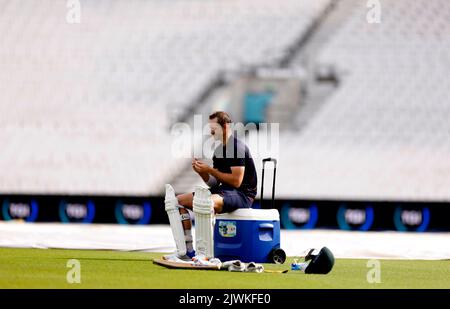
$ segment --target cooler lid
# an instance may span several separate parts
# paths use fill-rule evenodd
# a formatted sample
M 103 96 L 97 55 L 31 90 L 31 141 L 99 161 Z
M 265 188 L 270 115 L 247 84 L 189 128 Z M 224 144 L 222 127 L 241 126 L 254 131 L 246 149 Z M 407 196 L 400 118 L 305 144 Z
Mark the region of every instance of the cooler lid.
M 277 209 L 260 209 L 242 208 L 229 213 L 225 213 L 216 215 L 216 219 L 233 220 L 243 220 L 264 221 L 279 221 L 279 213 Z

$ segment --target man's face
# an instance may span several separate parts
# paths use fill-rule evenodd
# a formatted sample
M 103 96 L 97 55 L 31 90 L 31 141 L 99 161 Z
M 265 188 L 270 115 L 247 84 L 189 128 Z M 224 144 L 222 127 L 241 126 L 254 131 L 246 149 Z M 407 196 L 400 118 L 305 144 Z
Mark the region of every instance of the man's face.
M 217 140 L 222 140 L 223 134 L 223 130 L 219 123 L 217 122 L 217 118 L 213 118 L 215 119 L 209 120 L 210 132 L 214 139 Z

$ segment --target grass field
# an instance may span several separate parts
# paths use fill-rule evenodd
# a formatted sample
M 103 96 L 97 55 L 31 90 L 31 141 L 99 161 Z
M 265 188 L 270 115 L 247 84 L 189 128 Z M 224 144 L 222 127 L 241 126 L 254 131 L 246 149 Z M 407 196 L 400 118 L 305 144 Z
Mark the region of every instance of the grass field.
M 396 260 L 380 260 L 381 266 L 381 283 L 367 283 L 367 273 L 372 269 L 367 266 L 367 260 L 338 259 L 332 272 L 327 275 L 306 275 L 302 273 L 290 271 L 286 274 L 270 273 L 257 274 L 253 273 L 232 273 L 225 271 L 183 270 L 172 270 L 152 264 L 151 260 L 162 254 L 135 252 L 40 249 L 20 249 L 0 248 L 0 288 L 159 288 L 214 288 L 227 289 L 231 288 L 246 289 L 269 289 L 286 288 L 291 289 L 320 288 L 441 288 L 450 289 L 450 261 L 418 261 Z M 66 278 L 67 272 L 71 269 L 66 266 L 68 259 L 76 259 L 80 261 L 81 284 L 68 284 Z M 290 264 L 280 265 L 265 264 L 266 269 L 288 269 Z M 287 262 L 291 262 L 292 258 L 288 258 Z

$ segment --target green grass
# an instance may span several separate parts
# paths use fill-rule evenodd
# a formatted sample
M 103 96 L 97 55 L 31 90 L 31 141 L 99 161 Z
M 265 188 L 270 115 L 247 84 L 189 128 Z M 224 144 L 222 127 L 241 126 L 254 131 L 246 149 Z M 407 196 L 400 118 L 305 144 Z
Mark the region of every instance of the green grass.
M 322 288 L 450 288 L 450 261 L 381 260 L 381 283 L 371 284 L 367 282 L 367 274 L 370 269 L 367 265 L 367 260 L 359 259 L 338 259 L 332 272 L 327 275 L 306 275 L 302 273 L 290 271 L 286 274 L 268 273 L 257 274 L 253 273 L 232 273 L 225 271 L 183 270 L 173 270 L 152 264 L 151 259 L 160 257 L 162 254 L 133 252 L 39 249 L 20 249 L 0 248 L 0 288 L 164 288 L 208 288 L 269 289 L 286 288 L 291 289 Z M 78 259 L 81 266 L 81 284 L 69 284 L 66 280 L 66 274 L 70 269 L 65 266 L 69 259 Z M 266 264 L 266 269 L 288 269 L 290 264 L 280 265 Z M 287 262 L 291 263 L 290 257 Z

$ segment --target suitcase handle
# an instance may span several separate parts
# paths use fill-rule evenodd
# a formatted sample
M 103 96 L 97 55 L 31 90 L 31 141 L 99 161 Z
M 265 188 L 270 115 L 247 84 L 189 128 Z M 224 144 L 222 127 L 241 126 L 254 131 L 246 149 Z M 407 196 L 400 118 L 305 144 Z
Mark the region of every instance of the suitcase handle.
M 261 199 L 260 197 L 261 203 L 260 201 L 261 205 L 262 208 L 263 200 L 264 184 L 265 168 L 265 164 L 268 162 L 273 162 L 274 166 L 273 182 L 272 191 L 272 197 L 271 206 L 272 210 L 274 207 L 275 187 L 276 174 L 277 164 L 277 159 L 269 157 L 262 160 L 263 164 L 262 168 L 262 172 L 261 191 Z
M 277 163 L 277 159 L 269 157 L 270 158 L 266 158 L 262 160 L 263 162 L 263 169 L 265 164 L 265 163 L 270 162 L 274 162 L 274 167 L 276 168 Z

